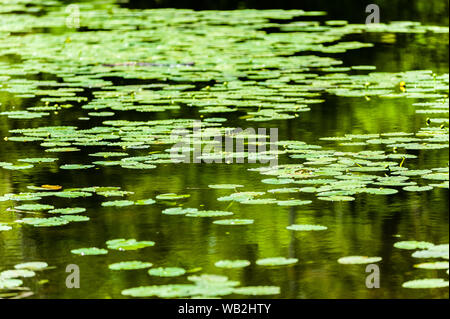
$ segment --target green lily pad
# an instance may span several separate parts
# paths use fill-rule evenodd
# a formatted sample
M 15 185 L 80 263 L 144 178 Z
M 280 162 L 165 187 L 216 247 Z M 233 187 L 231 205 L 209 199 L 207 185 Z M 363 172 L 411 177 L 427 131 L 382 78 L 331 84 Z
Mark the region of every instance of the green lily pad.
M 121 207 L 130 206 L 135 204 L 135 202 L 127 200 L 114 200 L 116 201 L 111 201 L 103 202 L 101 205 L 105 207 Z
M 394 245 L 394 247 L 401 249 L 413 250 L 416 249 L 426 249 L 434 246 L 434 244 L 428 242 L 418 241 L 399 241 L 401 242 L 396 242 Z
M 196 285 L 184 284 L 180 284 L 178 285 L 164 285 L 144 286 L 126 289 L 121 292 L 123 296 L 140 297 L 148 297 L 171 298 L 185 298 L 194 295 L 198 294 L 198 288 Z
M 280 287 L 274 286 L 248 286 L 246 287 L 242 287 L 236 288 L 232 291 L 236 294 L 252 296 L 273 295 L 281 294 L 280 293 Z
M 233 215 L 233 213 L 232 212 L 224 211 L 207 210 L 203 211 L 195 211 L 186 213 L 186 216 L 191 217 L 209 218 L 214 217 L 220 217 Z
M 190 195 L 188 194 L 180 194 L 180 195 L 173 193 L 168 193 L 166 194 L 161 194 L 156 196 L 156 199 L 163 200 L 173 200 L 182 199 L 190 197 Z
M 182 268 L 174 267 L 167 267 L 165 268 L 161 267 L 159 268 L 155 268 L 151 269 L 148 271 L 149 275 L 153 276 L 164 277 L 175 277 L 183 275 L 186 273 L 186 270 Z
M 319 225 L 299 224 L 294 224 L 286 227 L 288 230 L 299 231 L 317 231 L 329 229 L 325 226 Z
M 82 213 L 86 211 L 86 209 L 81 207 L 72 207 L 70 208 L 63 208 L 55 209 L 48 211 L 49 213 L 62 214 L 77 214 Z
M 13 289 L 19 287 L 23 284 L 23 281 L 19 279 L 12 279 L 4 278 L 0 277 L 0 289 Z
M 422 269 L 449 269 L 449 262 L 445 262 L 439 261 L 441 262 L 432 262 L 422 263 L 414 265 L 414 267 Z
M 163 209 L 162 214 L 171 215 L 184 215 L 188 213 L 193 213 L 199 211 L 195 208 L 189 208 L 176 207 L 172 208 Z
M 76 215 L 63 215 L 65 216 L 61 216 L 60 218 L 65 220 L 69 222 L 82 222 L 89 221 L 90 219 L 90 218 L 86 216 Z
M 24 218 L 20 220 L 18 220 L 15 222 L 31 225 L 35 227 L 48 227 L 61 226 L 65 225 L 69 223 L 69 221 L 60 217 L 52 217 L 50 218 Z
M 243 185 L 235 184 L 215 184 L 213 185 L 208 185 L 209 188 L 218 189 L 235 189 L 240 187 L 244 187 Z
M 105 249 L 103 249 L 95 247 L 92 247 L 88 248 L 83 248 L 75 249 L 71 250 L 71 253 L 74 254 L 83 256 L 94 255 L 104 255 L 108 253 L 109 252 Z
M 298 260 L 297 258 L 274 257 L 270 257 L 272 258 L 266 258 L 260 259 L 256 261 L 256 264 L 262 266 L 282 266 L 295 264 L 299 261 Z
M 61 166 L 60 165 L 60 169 L 71 170 L 78 170 L 87 169 L 95 167 L 94 165 L 75 164 L 66 164 Z
M 119 250 L 123 251 L 128 250 L 135 250 L 147 247 L 155 246 L 155 242 L 151 241 L 138 241 L 134 239 L 114 239 L 106 242 L 108 249 Z
M 407 186 L 402 188 L 404 189 L 402 190 L 413 192 L 417 192 L 428 191 L 433 189 L 433 187 L 429 186 Z
M 0 223 L 0 231 L 8 231 L 12 229 L 13 228 L 5 224 Z
M 156 203 L 156 201 L 152 199 L 140 199 L 135 202 L 136 205 L 142 206 L 147 205 L 151 205 L 155 203 Z
M 23 205 L 22 205 L 15 207 L 15 209 L 27 211 L 36 211 L 49 210 L 54 209 L 54 206 L 50 205 L 38 204 L 25 204 Z
M 35 276 L 35 272 L 31 270 L 25 269 L 18 269 L 14 270 L 8 270 L 1 272 L 0 273 L 0 278 L 7 279 L 20 278 L 20 277 L 24 278 L 33 277 Z
M 328 201 L 354 201 L 355 199 L 354 197 L 341 195 L 338 195 L 334 196 L 319 196 L 318 199 Z
M 277 204 L 280 206 L 295 206 L 304 205 L 312 203 L 312 201 L 308 200 L 284 200 L 282 201 L 277 201 Z
M 238 268 L 242 268 L 246 267 L 250 265 L 250 261 L 246 260 L 222 260 L 215 263 L 215 266 L 219 268 L 224 268 L 231 269 Z
M 254 223 L 254 220 L 250 219 L 225 219 L 221 220 L 218 220 L 213 222 L 213 224 L 222 225 L 231 225 L 229 226 L 236 225 L 249 225 Z
M 196 283 L 196 285 L 206 287 L 234 287 L 239 285 L 240 283 L 237 281 L 232 281 L 226 276 L 210 274 L 203 274 L 198 276 L 196 275 L 190 276 L 189 275 L 188 280 Z
M 45 262 L 28 262 L 24 263 L 18 264 L 13 267 L 16 269 L 25 269 L 35 271 L 39 271 L 48 268 L 48 264 Z

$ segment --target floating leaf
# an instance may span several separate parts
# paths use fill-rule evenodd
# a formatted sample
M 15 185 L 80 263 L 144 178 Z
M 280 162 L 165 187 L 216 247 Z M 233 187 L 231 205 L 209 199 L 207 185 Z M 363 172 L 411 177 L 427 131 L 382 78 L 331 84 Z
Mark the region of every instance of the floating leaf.
M 124 261 L 126 262 L 122 262 L 111 264 L 107 267 L 111 270 L 132 270 L 143 269 L 152 267 L 153 264 L 148 262 L 136 261 Z
M 18 220 L 15 222 L 31 225 L 35 227 L 48 227 L 61 226 L 65 225 L 69 223 L 69 221 L 60 217 L 52 217 L 50 218 L 24 218 L 20 220 Z
M 186 273 L 185 269 L 181 268 L 173 267 L 168 267 L 164 268 L 160 267 L 161 268 L 155 268 L 151 269 L 148 271 L 149 275 L 153 276 L 164 277 L 175 277 L 183 275 Z
M 247 260 L 222 260 L 215 263 L 215 266 L 219 268 L 225 268 L 229 269 L 238 268 L 242 268 L 246 267 L 250 265 L 250 262 Z
M 49 266 L 48 265 L 46 262 L 25 262 L 27 263 L 23 263 L 15 265 L 14 268 L 19 269 L 25 269 L 35 271 L 37 271 L 45 269 Z
M 256 263 L 257 265 L 264 266 L 279 266 L 290 265 L 294 264 L 298 262 L 298 259 L 296 258 L 275 257 L 270 257 L 272 258 L 266 258 L 257 260 Z
M 184 215 L 188 213 L 194 213 L 198 211 L 196 208 L 188 208 L 176 207 L 174 208 L 168 208 L 162 211 L 162 214 L 171 215 Z
M 49 213 L 62 214 L 77 214 L 82 213 L 86 211 L 86 209 L 81 207 L 72 207 L 70 208 L 63 208 L 55 209 L 48 211 Z
M 49 210 L 54 209 L 54 206 L 50 205 L 38 204 L 25 204 L 23 205 L 22 205 L 15 207 L 15 209 L 27 211 L 36 211 Z
M 156 203 L 156 201 L 152 199 L 140 199 L 142 200 L 138 200 L 134 203 L 137 205 L 150 205 Z
M 449 282 L 444 280 L 445 279 L 432 278 L 434 279 L 420 279 L 416 280 L 408 281 L 402 284 L 403 289 L 404 288 L 421 289 L 438 288 L 442 288 L 449 287 Z
M 209 188 L 220 189 L 235 189 L 240 187 L 244 187 L 243 185 L 235 184 L 215 184 L 213 185 L 208 185 Z
M 4 278 L 0 277 L 0 289 L 13 289 L 19 287 L 23 284 L 23 281 L 19 279 L 12 279 Z
M 367 264 L 376 263 L 382 260 L 382 258 L 380 257 L 357 256 L 346 256 L 348 257 L 343 257 L 338 259 L 338 263 L 343 264 Z
M 0 224 L 0 231 L 7 231 L 12 229 L 13 228 L 5 224 L 1 223 Z
M 222 220 L 218 220 L 213 222 L 214 224 L 221 225 L 249 225 L 254 223 L 254 220 L 250 219 L 224 219 Z
M 84 256 L 91 255 L 104 255 L 108 253 L 109 252 L 105 249 L 101 249 L 96 247 L 93 247 L 89 248 L 83 248 L 75 249 L 71 250 L 71 253 L 78 255 Z
M 104 202 L 103 201 L 102 206 L 107 207 L 121 207 L 130 206 L 136 204 L 132 201 L 126 200 L 117 200 L 115 201 L 110 201 Z
M 426 249 L 434 246 L 434 244 L 428 242 L 418 241 L 399 241 L 401 242 L 396 242 L 394 245 L 394 247 L 401 249 L 413 250 L 416 249 Z
M 136 297 L 151 297 L 153 296 L 163 298 L 180 298 L 192 296 L 197 294 L 199 290 L 197 286 L 185 284 L 176 285 L 144 286 L 134 288 L 126 289 L 122 291 L 122 295 Z
M 35 272 L 31 270 L 25 269 L 17 269 L 15 270 L 8 270 L 1 272 L 0 273 L 0 278 L 7 279 L 17 278 L 22 277 L 26 278 L 35 276 Z
M 283 201 L 277 201 L 277 204 L 280 206 L 295 206 L 304 205 L 312 203 L 312 201 L 308 200 L 285 200 Z
M 164 200 L 173 200 L 182 199 L 190 197 L 190 195 L 188 194 L 182 194 L 180 195 L 172 193 L 168 193 L 166 194 L 161 194 L 156 196 L 157 199 Z
M 298 231 L 313 231 L 326 230 L 327 228 L 326 226 L 318 225 L 300 224 L 295 224 L 285 227 L 289 230 Z
M 151 241 L 137 241 L 134 239 L 114 239 L 106 242 L 108 249 L 119 250 L 123 251 L 126 250 L 135 250 L 147 247 L 155 246 L 155 242 Z
M 433 189 L 433 187 L 429 186 L 407 186 L 402 188 L 404 189 L 402 190 L 413 192 L 417 192 L 428 191 Z
M 254 296 L 269 295 L 273 295 L 280 294 L 280 287 L 274 286 L 248 286 L 246 287 L 242 287 L 236 288 L 232 291 L 237 294 Z
M 422 263 L 414 265 L 414 267 L 424 269 L 449 269 L 449 262 L 429 262 L 427 263 Z
M 195 211 L 186 213 L 186 216 L 191 217 L 199 217 L 203 218 L 216 217 L 229 216 L 234 214 L 232 212 L 224 211 L 206 210 L 204 211 Z
M 88 169 L 94 167 L 94 165 L 90 165 L 76 164 L 67 164 L 60 166 L 61 169 L 72 170 L 77 170 Z

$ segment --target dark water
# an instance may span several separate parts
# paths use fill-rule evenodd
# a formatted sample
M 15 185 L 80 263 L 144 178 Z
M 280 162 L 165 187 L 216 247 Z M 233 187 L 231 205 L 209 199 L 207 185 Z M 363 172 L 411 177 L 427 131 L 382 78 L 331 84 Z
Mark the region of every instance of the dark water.
M 234 203 L 229 209 L 241 218 L 255 219 L 255 226 L 230 228 L 212 224 L 210 220 L 182 218 L 160 214 L 167 205 L 134 206 L 122 208 L 99 207 L 99 198 L 95 196 L 82 200 L 81 206 L 87 208 L 91 220 L 86 223 L 72 223 L 64 227 L 48 228 L 23 227 L 18 231 L 0 233 L 0 271 L 25 261 L 42 260 L 57 268 L 42 275 L 50 282 L 41 286 L 32 278 L 25 282 L 35 293 L 34 298 L 120 298 L 121 290 L 139 285 L 185 283 L 185 278 L 149 278 L 145 271 L 113 272 L 106 267 L 111 263 L 126 260 L 145 260 L 161 266 L 178 266 L 188 269 L 202 267 L 202 273 L 224 274 L 244 285 L 273 285 L 281 287 L 281 298 L 449 298 L 448 289 L 415 290 L 401 288 L 402 283 L 422 276 L 443 277 L 445 270 L 423 270 L 412 268 L 418 262 L 407 252 L 392 247 L 400 235 L 403 240 L 421 240 L 440 244 L 449 242 L 448 213 L 448 189 L 435 189 L 430 192 L 403 192 L 390 196 L 358 195 L 354 202 L 335 203 L 313 200 L 312 205 L 287 208 L 274 205 L 241 205 Z M 220 202 L 215 199 L 230 192 L 208 188 L 208 184 L 237 183 L 245 185 L 247 190 L 265 190 L 260 173 L 248 171 L 252 164 L 159 164 L 158 168 L 144 173 L 115 167 L 86 171 L 65 171 L 46 164 L 25 172 L 0 170 L 0 194 L 26 192 L 27 185 L 58 184 L 65 187 L 116 186 L 135 193 L 129 199 L 152 198 L 161 193 L 188 193 L 192 196 L 184 202 L 187 207 L 204 207 L 225 211 L 230 202 Z M 325 103 L 311 106 L 311 110 L 292 120 L 266 122 L 261 126 L 279 128 L 279 140 L 295 139 L 314 144 L 319 137 L 399 131 L 416 133 L 424 124 L 424 116 L 416 114 L 412 99 L 373 99 L 364 103 L 359 99 L 325 96 Z M 346 65 L 376 65 L 379 71 L 393 72 L 422 69 L 428 69 L 440 74 L 448 71 L 448 35 L 398 35 L 394 42 L 386 43 L 380 34 L 362 40 L 376 43 L 375 47 L 352 51 L 340 56 Z M 392 8 L 386 0 L 386 17 L 393 20 L 416 20 L 437 24 L 448 24 L 448 1 L 419 1 L 421 7 L 409 6 L 410 1 L 396 1 Z M 151 249 L 126 252 L 114 252 L 94 258 L 82 258 L 69 253 L 75 247 L 103 247 L 106 240 L 121 237 L 153 240 L 158 244 Z M 348 255 L 380 256 L 381 289 L 367 289 L 365 285 L 366 275 L 364 265 L 340 265 L 335 260 Z M 351 0 L 323 6 L 324 1 L 301 1 L 297 6 L 303 9 L 327 10 L 333 18 L 358 20 Z M 42 157 L 42 149 L 37 145 L 5 142 L 0 142 L 0 161 L 29 157 Z M 448 162 L 448 149 L 415 153 L 420 167 L 445 167 Z M 255 266 L 254 260 L 269 256 L 291 256 L 300 259 L 296 266 L 271 269 Z M 84 113 L 75 107 L 64 118 L 53 115 L 45 119 L 30 120 L 30 126 L 49 125 L 69 125 Z M 72 263 L 79 264 L 81 272 L 81 289 L 66 289 L 65 284 L 65 266 Z M 198 117 L 198 113 L 186 108 L 181 110 L 141 116 L 141 120 Z M 252 261 L 252 265 L 241 270 L 224 270 L 214 267 L 214 262 L 223 259 L 246 259 Z M 328 231 L 314 233 L 286 232 L 285 227 L 293 223 L 329 225 Z M 28 105 L 34 100 L 16 98 L 8 93 L 0 92 L 1 110 Z M 184 1 L 132 1 L 132 7 L 152 6 L 157 7 L 174 6 L 187 7 Z M 23 121 L 0 117 L 0 137 L 9 136 L 8 130 L 24 127 Z M 231 9 L 242 6 L 242 2 L 218 1 L 212 4 L 204 2 L 194 9 L 222 8 Z M 0 222 L 8 222 L 24 216 L 5 210 L 10 206 L 0 201 Z M 74 162 L 81 162 L 90 154 L 103 148 L 90 148 L 71 156 Z M 227 124 L 246 128 L 249 124 L 233 114 Z M 58 208 L 68 204 L 63 198 L 48 202 Z M 263 8 L 265 2 L 248 1 L 247 6 Z M 20 64 L 11 57 L 0 57 L 1 61 Z M 280 1 L 287 8 L 296 5 L 293 1 Z

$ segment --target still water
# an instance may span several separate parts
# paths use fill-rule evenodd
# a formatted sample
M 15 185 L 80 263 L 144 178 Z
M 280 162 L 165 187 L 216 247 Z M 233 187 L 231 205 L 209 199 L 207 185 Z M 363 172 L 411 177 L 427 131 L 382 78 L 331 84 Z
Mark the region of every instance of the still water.
M 103 166 L 87 170 L 64 170 L 52 163 L 45 163 L 26 170 L 0 170 L 0 195 L 28 192 L 27 186 L 60 185 L 65 189 L 98 186 L 118 186 L 123 190 L 135 193 L 125 198 L 132 200 L 152 198 L 165 193 L 190 194 L 189 198 L 175 202 L 159 201 L 149 206 L 102 207 L 100 196 L 70 199 L 49 197 L 38 202 L 59 207 L 85 207 L 90 221 L 55 227 L 35 227 L 15 224 L 12 230 L 0 233 L 0 271 L 13 268 L 17 264 L 30 261 L 46 261 L 52 268 L 24 281 L 34 294 L 31 298 L 123 298 L 121 291 L 127 288 L 150 285 L 187 284 L 186 276 L 163 278 L 149 276 L 146 270 L 110 271 L 108 264 L 128 260 L 148 261 L 159 267 L 181 267 L 194 274 L 210 274 L 225 275 L 245 286 L 279 286 L 280 293 L 266 298 L 448 298 L 448 288 L 408 289 L 401 287 L 404 282 L 420 278 L 448 278 L 445 270 L 428 270 L 413 268 L 419 261 L 411 256 L 411 252 L 393 247 L 398 240 L 412 240 L 443 244 L 449 242 L 448 213 L 448 188 L 437 188 L 424 192 L 400 192 L 387 196 L 357 194 L 354 201 L 336 202 L 318 200 L 314 194 L 280 194 L 279 198 L 312 200 L 309 205 L 287 207 L 275 205 L 243 205 L 237 202 L 223 202 L 216 199 L 230 194 L 229 190 L 208 188 L 212 184 L 242 184 L 245 191 L 264 191 L 285 186 L 260 183 L 265 176 L 248 168 L 260 168 L 261 164 L 221 164 L 169 163 L 157 164 L 157 169 L 145 170 Z M 416 114 L 415 99 L 401 98 L 386 99 L 339 96 L 324 92 L 321 97 L 325 102 L 311 105 L 309 112 L 300 112 L 298 117 L 264 122 L 247 122 L 243 111 L 215 115 L 227 118 L 228 127 L 278 128 L 278 140 L 298 140 L 315 145 L 321 137 L 392 132 L 417 132 L 426 125 L 427 114 Z M 430 70 L 439 75 L 448 73 L 448 34 L 428 33 L 365 33 L 348 35 L 346 40 L 374 44 L 374 46 L 340 53 L 322 54 L 342 60 L 343 66 L 360 65 L 375 65 L 378 72 L 399 72 L 415 70 Z M 13 130 L 30 127 L 75 125 L 82 130 L 102 125 L 103 117 L 93 117 L 88 121 L 78 120 L 87 113 L 79 102 L 72 108 L 42 118 L 30 119 L 16 119 L 0 116 L 0 162 L 14 162 L 18 159 L 49 156 L 38 143 L 21 143 L 2 140 Z M 191 218 L 161 214 L 162 210 L 180 204 L 184 207 L 231 211 L 240 219 L 254 219 L 254 224 L 246 226 L 224 226 L 212 224 L 209 218 Z M 133 251 L 111 251 L 105 256 L 78 256 L 71 253 L 72 249 L 83 247 L 105 247 L 105 241 L 116 238 L 132 238 L 155 241 L 156 246 Z M 116 112 L 113 120 L 143 121 L 173 119 L 201 119 L 203 115 L 194 108 L 181 104 L 180 109 L 154 113 Z M 366 289 L 366 265 L 343 265 L 336 262 L 340 257 L 353 255 L 380 256 L 380 289 Z M 443 149 L 410 151 L 419 158 L 407 161 L 408 169 L 424 169 L 448 166 L 448 148 Z M 0 111 L 21 110 L 34 105 L 44 105 L 38 97 L 24 98 L 0 89 Z M 60 163 L 87 163 L 91 161 L 89 154 L 111 150 L 105 147 L 82 147 L 78 153 L 57 154 Z M 31 215 L 10 209 L 22 203 L 0 200 L 0 223 L 10 223 Z M 262 267 L 254 263 L 257 259 L 278 256 L 298 258 L 296 265 L 278 267 Z M 66 267 L 69 263 L 80 266 L 81 289 L 66 288 Z M 214 266 L 216 261 L 228 259 L 250 260 L 251 265 L 241 269 L 222 269 Z M 327 225 L 327 231 L 309 232 L 292 232 L 285 229 L 292 224 Z M 116 86 L 167 83 L 163 80 L 109 79 Z M 426 23 L 442 25 L 449 22 L 446 10 L 438 8 L 433 16 L 427 15 Z M 0 56 L 0 64 L 14 66 L 21 65 L 23 57 L 6 53 Z M 44 81 L 60 80 L 51 70 L 25 76 L 29 79 Z M 141 155 L 168 147 L 155 145 L 149 150 L 139 150 Z M 335 10 L 332 19 L 351 20 L 343 14 Z M 87 89 L 81 95 L 92 101 L 94 89 Z M 409 18 L 420 17 L 417 8 L 410 8 Z M 296 159 L 282 157 L 280 163 L 297 163 Z M 36 33 L 63 32 L 44 27 Z M 312 20 L 324 21 L 330 17 L 305 17 Z M 321 143 L 325 148 L 337 147 L 332 143 Z M 198 88 L 210 84 L 197 82 Z M 240 298 L 244 297 L 233 293 L 229 297 Z

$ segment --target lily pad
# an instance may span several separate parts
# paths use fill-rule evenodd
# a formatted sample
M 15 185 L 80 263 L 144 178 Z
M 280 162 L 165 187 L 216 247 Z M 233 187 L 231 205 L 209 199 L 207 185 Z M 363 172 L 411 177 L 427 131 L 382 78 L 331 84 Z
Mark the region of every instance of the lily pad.
M 414 267 L 422 269 L 449 269 L 449 262 L 429 262 L 427 263 L 422 263 L 414 265 Z
M 127 200 L 114 200 L 116 201 L 111 201 L 103 202 L 101 205 L 105 207 L 121 207 L 130 206 L 135 204 L 135 202 Z
M 348 257 L 343 257 L 338 259 L 338 263 L 343 264 L 370 264 L 379 262 L 383 259 L 381 257 L 377 257 L 359 256 L 346 256 Z
M 250 265 L 250 261 L 246 260 L 222 260 L 215 263 L 215 266 L 219 268 L 224 268 L 231 269 L 238 268 L 242 268 L 246 267 Z
M 134 250 L 141 249 L 146 247 L 150 247 L 155 245 L 155 242 L 151 241 L 138 241 L 134 239 L 114 239 L 106 242 L 108 249 L 119 250 L 123 251 L 130 250 Z
M 182 268 L 174 267 L 168 267 L 164 268 L 160 267 L 161 268 L 153 268 L 148 271 L 149 275 L 153 276 L 164 277 L 175 277 L 183 275 L 186 273 L 186 270 Z
M 401 242 L 396 242 L 394 245 L 394 247 L 401 249 L 413 250 L 416 249 L 426 249 L 434 246 L 434 244 L 428 242 L 418 241 L 399 241 Z
M 171 200 L 184 199 L 190 197 L 190 195 L 188 194 L 182 194 L 168 193 L 166 194 L 161 194 L 156 196 L 156 199 L 163 200 Z
M 444 279 L 435 278 L 429 279 L 420 279 L 416 280 L 408 281 L 402 284 L 403 289 L 404 288 L 419 289 L 442 288 L 449 287 L 449 282 L 444 280 Z
M 319 225 L 299 224 L 294 224 L 286 227 L 288 230 L 299 231 L 317 231 L 329 229 L 325 226 Z
M 198 211 L 190 212 L 186 213 L 186 216 L 191 217 L 209 218 L 216 217 L 220 217 L 233 215 L 233 213 L 232 212 L 224 211 L 206 210 L 204 211 Z
M 208 185 L 209 188 L 218 189 L 235 189 L 240 187 L 244 187 L 243 185 L 237 184 L 215 184 L 213 185 Z
M 27 211 L 36 211 L 49 210 L 54 209 L 54 206 L 50 205 L 38 204 L 23 204 L 25 205 L 16 206 L 15 209 Z
M 50 210 L 49 213 L 62 214 L 77 214 L 82 213 L 86 211 L 86 209 L 81 207 L 73 207 L 69 208 L 62 208 Z
M 298 260 L 297 258 L 274 257 L 270 257 L 272 258 L 266 258 L 260 259 L 256 261 L 256 264 L 262 266 L 282 266 L 295 264 L 299 261 Z
M 13 267 L 16 269 L 25 269 L 35 271 L 39 271 L 48 268 L 48 264 L 45 262 L 28 262 L 24 263 L 18 264 Z
M 148 262 L 136 261 L 127 261 L 123 262 L 120 262 L 112 264 L 111 264 L 107 267 L 111 270 L 132 270 L 143 269 L 152 267 L 153 264 Z
M 273 295 L 281 294 L 280 293 L 280 287 L 274 286 L 248 286 L 246 287 L 242 287 L 236 288 L 232 291 L 236 294 L 252 296 Z
M 229 226 L 238 225 L 249 225 L 254 223 L 254 220 L 250 219 L 225 219 L 221 220 L 218 220 L 213 222 L 213 224 L 222 225 L 231 225 Z

